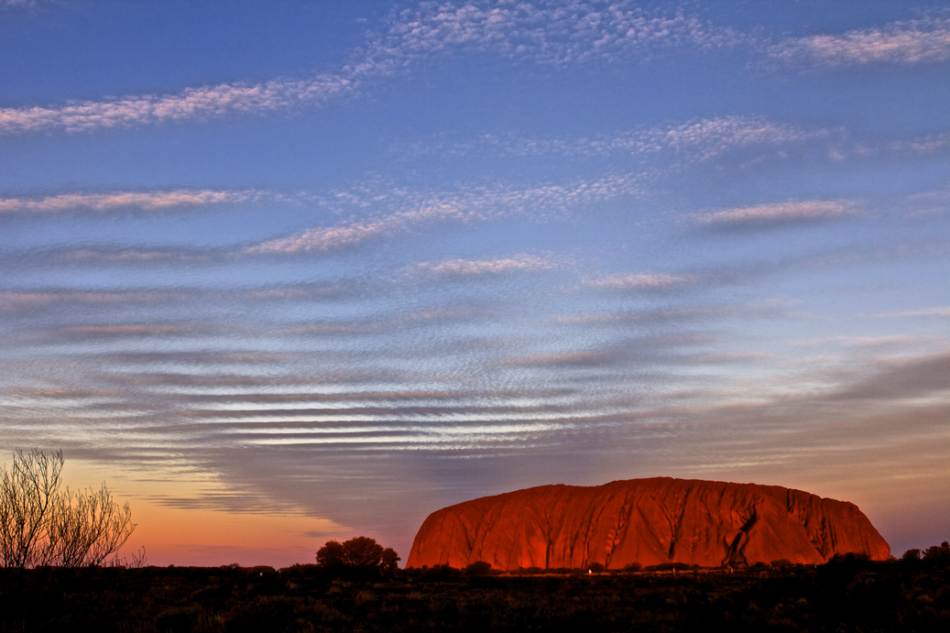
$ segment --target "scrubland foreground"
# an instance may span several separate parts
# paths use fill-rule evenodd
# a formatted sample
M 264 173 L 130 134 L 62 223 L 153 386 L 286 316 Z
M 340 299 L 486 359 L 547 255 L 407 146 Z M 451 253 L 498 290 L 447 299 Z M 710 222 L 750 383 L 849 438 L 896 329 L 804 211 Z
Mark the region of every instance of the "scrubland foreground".
M 559 573 L 480 574 L 443 567 L 399 571 L 371 577 L 342 576 L 311 564 L 277 570 L 267 567 L 186 568 L 176 567 L 0 570 L 0 621 L 3 631 L 189 632 L 246 631 L 704 631 L 950 631 L 950 548 L 933 548 L 949 555 L 876 562 L 848 555 L 819 566 L 761 565 L 737 570 L 667 569 L 586 574 L 575 571 Z

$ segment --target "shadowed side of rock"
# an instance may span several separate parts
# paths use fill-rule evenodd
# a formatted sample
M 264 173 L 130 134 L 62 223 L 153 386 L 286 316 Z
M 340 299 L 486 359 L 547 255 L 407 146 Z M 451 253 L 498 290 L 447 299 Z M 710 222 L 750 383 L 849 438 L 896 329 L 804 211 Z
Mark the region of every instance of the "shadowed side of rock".
M 784 559 L 799 563 L 823 563 L 836 554 L 859 553 L 879 561 L 890 557 L 890 548 L 863 513 L 852 504 L 780 487 L 666 478 L 615 481 L 598 487 L 544 486 L 473 500 L 439 510 L 428 516 L 417 534 L 406 565 L 410 567 L 447 564 L 460 569 L 478 560 L 489 562 L 495 569 L 542 568 L 586 568 L 597 562 L 609 569 L 620 569 L 632 563 L 651 565 L 672 562 L 709 566 L 748 564 Z

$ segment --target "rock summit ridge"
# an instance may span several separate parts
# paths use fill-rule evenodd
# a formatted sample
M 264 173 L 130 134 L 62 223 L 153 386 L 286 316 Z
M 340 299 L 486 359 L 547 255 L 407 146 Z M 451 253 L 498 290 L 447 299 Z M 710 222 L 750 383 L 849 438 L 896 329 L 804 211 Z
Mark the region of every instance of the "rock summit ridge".
M 879 561 L 890 557 L 890 547 L 856 505 L 783 487 L 660 477 L 617 481 L 594 487 L 546 485 L 468 501 L 433 512 L 425 521 L 416 536 L 407 563 L 408 568 L 446 564 L 460 569 L 476 561 L 488 561 L 495 569 L 544 568 L 586 568 L 597 562 L 608 569 L 621 569 L 630 564 L 653 565 L 671 562 L 710 566 L 751 564 L 785 559 L 795 563 L 822 564 L 836 554 L 858 553 Z

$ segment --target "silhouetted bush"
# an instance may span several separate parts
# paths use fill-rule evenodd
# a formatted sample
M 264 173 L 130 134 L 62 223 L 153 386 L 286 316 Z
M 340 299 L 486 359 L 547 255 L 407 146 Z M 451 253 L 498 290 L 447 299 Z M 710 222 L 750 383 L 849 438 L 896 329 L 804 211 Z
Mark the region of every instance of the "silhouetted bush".
M 278 571 L 282 576 L 289 577 L 314 576 L 321 574 L 323 570 L 321 566 L 314 564 L 295 564 L 290 567 L 282 568 Z
M 863 565 L 871 560 L 867 553 L 848 552 L 843 554 L 836 554 L 825 564 L 836 565 Z
M 633 576 L 628 574 L 587 575 L 587 570 L 572 570 L 567 574 L 470 576 L 448 566 L 398 571 L 384 582 L 377 578 L 328 580 L 327 569 L 314 565 L 298 565 L 275 572 L 266 568 L 196 568 L 0 570 L 0 631 L 37 632 L 81 631 L 141 633 L 176 632 L 212 633 L 242 631 L 400 632 L 419 631 L 660 631 L 667 632 L 707 630 L 740 631 L 946 631 L 950 618 L 950 568 L 937 564 L 906 565 L 867 561 L 852 569 L 846 564 L 755 569 L 709 570 L 703 574 Z
M 424 580 L 431 582 L 434 581 L 444 581 L 457 579 L 462 575 L 462 571 L 445 564 L 443 565 L 437 565 L 430 567 L 424 567 L 422 576 Z
M 945 541 L 939 546 L 932 546 L 926 549 L 923 554 L 923 560 L 931 562 L 950 562 L 950 544 Z
M 641 570 L 642 566 L 639 562 L 634 562 L 625 566 L 623 569 L 628 572 L 636 572 Z
M 39 633 L 73 631 L 141 633 L 229 633 L 237 631 L 337 632 L 492 631 L 593 631 L 600 632 L 755 631 L 900 631 L 943 632 L 950 629 L 950 565 L 923 561 L 911 565 L 843 557 L 833 564 L 707 570 L 702 574 L 657 575 L 603 574 L 588 576 L 587 569 L 537 575 L 498 573 L 477 577 L 444 565 L 421 569 L 399 570 L 389 577 L 336 578 L 320 565 L 296 565 L 276 572 L 266 567 L 197 568 L 193 567 L 126 569 L 109 568 L 0 570 L 0 631 Z
M 492 566 L 490 563 L 483 561 L 477 561 L 470 564 L 463 570 L 466 575 L 486 575 L 492 573 Z
M 910 549 L 904 552 L 902 556 L 901 560 L 909 562 L 918 562 L 922 557 L 922 551 L 919 549 L 913 548 L 915 549 Z
M 329 541 L 317 551 L 316 556 L 317 565 L 331 571 L 352 575 L 368 575 L 392 572 L 398 569 L 398 562 L 400 558 L 392 548 L 384 548 L 371 538 L 360 536 L 348 540 L 341 543 L 333 540 Z

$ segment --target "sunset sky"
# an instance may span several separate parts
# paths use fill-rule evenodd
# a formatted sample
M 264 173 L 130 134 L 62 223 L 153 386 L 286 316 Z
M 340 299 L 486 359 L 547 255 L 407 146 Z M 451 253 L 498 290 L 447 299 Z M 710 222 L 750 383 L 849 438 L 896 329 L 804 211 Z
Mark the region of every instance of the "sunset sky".
M 129 2 L 0 0 L 0 464 L 17 448 L 63 449 L 70 486 L 109 484 L 117 499 L 129 501 L 138 527 L 124 554 L 144 545 L 152 565 L 308 564 L 325 540 L 367 535 L 407 557 L 413 536 L 429 512 L 468 499 L 548 483 L 587 485 L 657 475 L 782 485 L 858 504 L 898 554 L 950 538 L 950 2 L 841 1 L 640 3 L 626 0 L 380 2 Z

